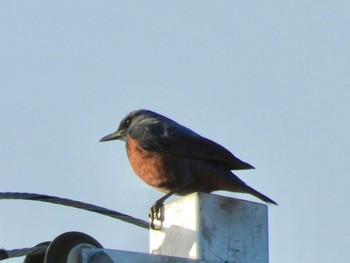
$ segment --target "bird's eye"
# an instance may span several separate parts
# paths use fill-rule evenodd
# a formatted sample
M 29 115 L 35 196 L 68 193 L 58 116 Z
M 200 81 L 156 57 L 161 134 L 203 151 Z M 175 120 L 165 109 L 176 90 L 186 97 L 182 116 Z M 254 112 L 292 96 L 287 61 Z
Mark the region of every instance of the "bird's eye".
M 129 125 L 131 121 L 131 119 L 129 117 L 128 120 L 127 118 L 125 122 L 127 126 L 128 125 Z

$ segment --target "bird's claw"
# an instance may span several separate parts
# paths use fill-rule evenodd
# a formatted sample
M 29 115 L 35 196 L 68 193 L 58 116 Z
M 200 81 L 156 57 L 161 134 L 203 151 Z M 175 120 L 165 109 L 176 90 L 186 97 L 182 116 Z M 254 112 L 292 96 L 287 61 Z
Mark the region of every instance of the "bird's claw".
M 164 219 L 164 211 L 163 206 L 164 208 L 163 202 L 162 202 L 158 200 L 158 201 L 155 202 L 150 209 L 149 217 L 150 219 L 150 227 L 155 230 L 159 230 L 160 228 L 159 226 L 155 226 L 154 221 L 157 220 L 162 222 Z

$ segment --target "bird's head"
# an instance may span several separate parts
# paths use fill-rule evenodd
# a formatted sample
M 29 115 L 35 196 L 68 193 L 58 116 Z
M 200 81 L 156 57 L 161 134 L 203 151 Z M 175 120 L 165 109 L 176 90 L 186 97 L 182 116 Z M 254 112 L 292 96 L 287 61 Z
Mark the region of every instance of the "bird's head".
M 101 142 L 113 140 L 119 140 L 126 141 L 127 139 L 127 135 L 130 134 L 133 129 L 141 124 L 145 124 L 149 123 L 156 122 L 158 118 L 163 116 L 149 110 L 147 110 L 141 109 L 143 110 L 138 110 L 131 112 L 125 117 L 122 120 L 119 125 L 118 130 L 102 138 L 100 141 Z

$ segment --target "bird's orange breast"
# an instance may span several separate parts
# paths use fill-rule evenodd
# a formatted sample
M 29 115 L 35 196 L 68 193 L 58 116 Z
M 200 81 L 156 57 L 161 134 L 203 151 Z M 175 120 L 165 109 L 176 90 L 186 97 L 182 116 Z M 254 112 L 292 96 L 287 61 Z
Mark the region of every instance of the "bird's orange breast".
M 137 140 L 130 137 L 128 137 L 126 146 L 127 150 L 128 157 L 131 165 L 136 175 L 140 177 L 143 181 L 149 185 L 154 187 L 163 192 L 168 192 L 172 185 L 176 183 L 176 177 L 174 173 L 174 168 L 176 161 L 173 155 L 165 153 L 148 151 L 141 148 Z

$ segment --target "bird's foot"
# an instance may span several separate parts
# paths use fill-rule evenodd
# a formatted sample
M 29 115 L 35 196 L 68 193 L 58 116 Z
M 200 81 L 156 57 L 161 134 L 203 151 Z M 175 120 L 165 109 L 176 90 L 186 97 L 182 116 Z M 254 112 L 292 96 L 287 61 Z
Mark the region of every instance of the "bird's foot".
M 161 222 L 164 220 L 164 205 L 162 201 L 158 200 L 151 206 L 149 215 L 150 221 L 150 227 L 155 230 L 160 230 L 160 226 L 156 226 L 154 221 L 157 220 Z

